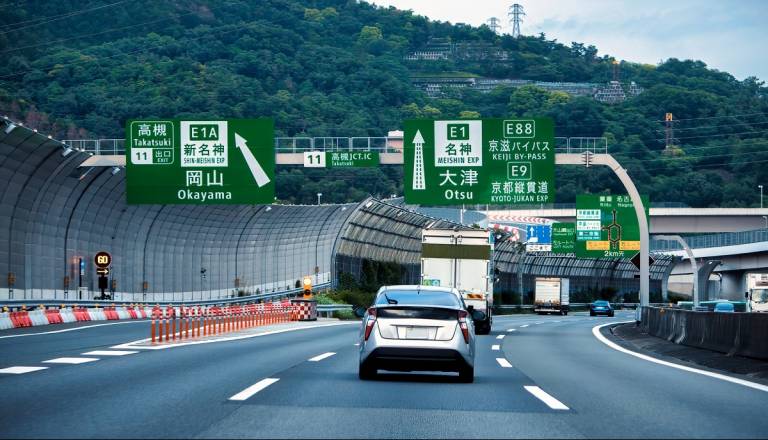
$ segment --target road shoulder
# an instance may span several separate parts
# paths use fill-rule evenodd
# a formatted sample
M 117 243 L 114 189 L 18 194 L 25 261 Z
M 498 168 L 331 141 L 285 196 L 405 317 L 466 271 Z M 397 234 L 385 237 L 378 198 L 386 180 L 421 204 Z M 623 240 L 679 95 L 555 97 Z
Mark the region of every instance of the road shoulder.
M 627 323 L 601 328 L 601 334 L 613 342 L 626 349 L 662 360 L 690 367 L 721 374 L 761 384 L 768 385 L 768 362 L 737 356 L 729 356 L 725 354 L 708 350 L 678 344 L 644 333 L 633 323 Z

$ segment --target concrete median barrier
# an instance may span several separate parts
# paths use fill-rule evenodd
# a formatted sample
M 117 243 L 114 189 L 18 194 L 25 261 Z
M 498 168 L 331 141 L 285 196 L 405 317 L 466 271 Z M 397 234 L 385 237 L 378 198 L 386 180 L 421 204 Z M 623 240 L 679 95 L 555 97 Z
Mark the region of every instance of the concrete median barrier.
M 652 307 L 642 308 L 641 327 L 644 332 L 679 344 L 712 350 L 732 355 L 737 355 L 768 360 L 768 314 L 754 313 L 723 313 L 690 311 L 686 310 Z

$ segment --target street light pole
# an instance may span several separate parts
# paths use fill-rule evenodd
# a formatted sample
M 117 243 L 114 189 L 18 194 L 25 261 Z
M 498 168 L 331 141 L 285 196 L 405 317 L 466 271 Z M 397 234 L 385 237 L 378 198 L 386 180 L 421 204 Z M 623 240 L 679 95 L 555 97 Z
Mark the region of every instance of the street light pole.
M 320 205 L 320 201 L 321 199 L 322 193 L 317 193 L 317 204 Z
M 763 185 L 758 185 L 758 187 L 760 190 L 760 207 L 762 210 L 763 206 Z

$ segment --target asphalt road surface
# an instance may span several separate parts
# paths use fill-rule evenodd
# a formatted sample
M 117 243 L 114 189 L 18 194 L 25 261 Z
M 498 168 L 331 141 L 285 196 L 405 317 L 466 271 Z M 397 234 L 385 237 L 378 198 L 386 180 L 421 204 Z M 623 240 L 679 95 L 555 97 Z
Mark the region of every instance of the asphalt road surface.
M 618 312 L 615 318 L 570 315 L 566 317 L 529 315 L 496 317 L 491 335 L 478 337 L 475 384 L 462 384 L 454 374 L 381 374 L 376 381 L 360 381 L 357 376 L 358 323 L 293 331 L 239 340 L 155 350 L 116 349 L 112 346 L 147 337 L 148 322 L 80 328 L 84 325 L 53 326 L 24 330 L 24 334 L 75 329 L 70 331 L 8 338 L 19 331 L 0 331 L 0 371 L 21 366 L 49 368 L 18 374 L 0 373 L 0 438 L 98 437 L 199 438 L 396 437 L 458 438 L 491 437 L 628 437 L 639 438 L 704 437 L 764 437 L 768 433 L 767 392 L 645 361 L 618 351 L 599 341 L 591 331 L 598 324 L 632 319 L 632 313 Z M 65 363 L 44 362 L 64 358 Z

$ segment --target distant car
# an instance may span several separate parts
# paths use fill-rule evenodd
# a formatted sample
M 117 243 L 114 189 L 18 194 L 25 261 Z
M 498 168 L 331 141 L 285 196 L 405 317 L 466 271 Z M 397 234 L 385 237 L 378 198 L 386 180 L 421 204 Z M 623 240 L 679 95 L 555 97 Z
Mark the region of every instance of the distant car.
M 610 317 L 614 317 L 614 311 L 609 302 L 602 300 L 597 300 L 590 304 L 590 316 L 602 315 L 606 315 Z
M 467 309 L 460 295 L 449 287 L 411 286 L 385 286 L 380 289 L 373 304 L 365 313 L 360 331 L 359 378 L 365 380 L 375 378 L 379 369 L 393 371 L 447 371 L 458 372 L 460 380 L 468 383 L 474 380 L 475 337 L 473 320 L 483 320 L 485 314 L 472 308 Z
M 714 312 L 723 313 L 734 313 L 734 306 L 732 303 L 728 302 L 720 302 L 716 304 L 714 308 Z

